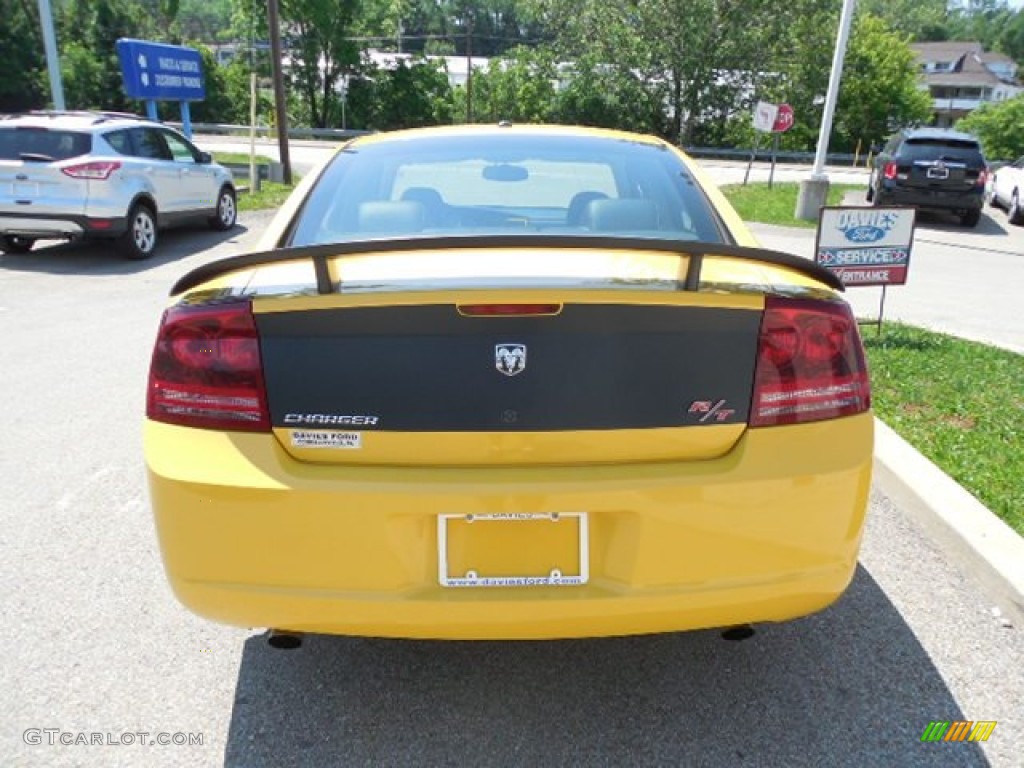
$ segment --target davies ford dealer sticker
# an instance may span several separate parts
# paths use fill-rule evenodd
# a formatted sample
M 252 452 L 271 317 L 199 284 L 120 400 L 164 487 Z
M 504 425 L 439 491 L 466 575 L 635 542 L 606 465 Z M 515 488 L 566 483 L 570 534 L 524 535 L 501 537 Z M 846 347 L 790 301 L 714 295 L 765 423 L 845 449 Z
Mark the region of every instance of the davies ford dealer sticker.
M 306 448 L 349 449 L 362 449 L 362 433 L 325 430 L 310 430 L 300 431 L 291 432 L 291 443 L 293 447 Z

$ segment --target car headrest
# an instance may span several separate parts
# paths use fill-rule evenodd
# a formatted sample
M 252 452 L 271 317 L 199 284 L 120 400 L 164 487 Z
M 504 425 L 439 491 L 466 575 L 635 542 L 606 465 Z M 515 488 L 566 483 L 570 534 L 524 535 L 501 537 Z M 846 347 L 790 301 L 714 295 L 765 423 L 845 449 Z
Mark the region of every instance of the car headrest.
M 401 200 L 406 201 L 413 201 L 421 203 L 428 209 L 440 207 L 444 205 L 444 201 L 440 193 L 435 189 L 427 187 L 409 187 L 401 194 Z
M 360 232 L 402 233 L 422 231 L 424 223 L 424 209 L 421 203 L 413 201 L 373 201 L 360 203 L 358 211 L 358 228 Z
M 658 228 L 658 219 L 656 205 L 649 200 L 633 199 L 603 199 L 590 201 L 587 205 L 582 223 L 594 231 L 619 231 L 652 230 Z
M 608 199 L 608 195 L 599 191 L 591 190 L 585 190 L 575 194 L 572 198 L 567 208 L 566 221 L 567 225 L 579 225 L 583 224 L 587 206 L 591 202 L 595 200 Z

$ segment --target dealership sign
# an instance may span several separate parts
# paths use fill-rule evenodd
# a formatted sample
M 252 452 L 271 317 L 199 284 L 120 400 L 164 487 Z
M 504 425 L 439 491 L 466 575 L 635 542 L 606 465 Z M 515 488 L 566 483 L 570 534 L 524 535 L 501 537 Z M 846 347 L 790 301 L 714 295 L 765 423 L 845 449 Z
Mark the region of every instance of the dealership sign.
M 906 283 L 915 225 L 915 209 L 903 207 L 823 207 L 820 214 L 814 261 L 831 270 L 848 286 L 901 285 Z
M 116 46 L 121 65 L 125 89 L 129 97 L 144 100 L 198 101 L 204 99 L 205 93 L 201 55 L 197 49 L 147 41 L 124 38 L 116 41 Z

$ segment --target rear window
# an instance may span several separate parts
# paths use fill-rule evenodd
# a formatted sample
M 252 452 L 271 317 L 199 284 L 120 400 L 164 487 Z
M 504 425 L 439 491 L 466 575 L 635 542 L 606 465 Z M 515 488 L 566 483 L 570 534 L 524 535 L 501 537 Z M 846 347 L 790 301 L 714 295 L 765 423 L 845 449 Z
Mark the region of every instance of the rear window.
M 972 141 L 951 139 L 928 138 L 930 139 L 908 139 L 900 151 L 900 156 L 908 161 L 941 159 L 949 161 L 961 162 L 971 165 L 983 165 L 984 161 L 978 143 Z
M 601 234 L 668 239 L 722 242 L 726 235 L 704 194 L 677 157 L 666 148 L 644 143 L 595 137 L 509 134 L 486 136 L 459 135 L 405 138 L 354 146 L 341 152 L 317 183 L 297 219 L 290 245 L 301 245 L 393 236 L 463 234 Z
M 0 126 L 0 159 L 11 160 L 26 160 L 49 161 L 63 160 L 87 154 L 91 151 L 91 135 L 87 133 L 32 126 Z

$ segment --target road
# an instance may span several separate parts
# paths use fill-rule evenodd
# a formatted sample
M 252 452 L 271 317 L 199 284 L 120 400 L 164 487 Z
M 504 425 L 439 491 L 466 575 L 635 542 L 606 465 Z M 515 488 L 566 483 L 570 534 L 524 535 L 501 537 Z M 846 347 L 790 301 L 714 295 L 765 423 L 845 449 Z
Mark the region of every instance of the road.
M 176 603 L 164 581 L 143 480 L 141 426 L 148 359 L 166 289 L 189 267 L 250 248 L 268 216 L 242 215 L 243 229 L 220 235 L 201 230 L 169 232 L 153 261 L 128 263 L 102 247 L 54 246 L 23 256 L 0 256 L 0 416 L 5 426 L 0 471 L 5 490 L 0 507 L 0 594 L 3 603 L 1 688 L 8 703 L 0 732 L 0 763 L 6 766 L 440 766 L 444 765 L 757 766 L 1020 766 L 1024 747 L 1024 633 L 999 618 L 989 595 L 876 487 L 857 578 L 839 603 L 819 615 L 784 625 L 763 627 L 754 638 L 737 645 L 711 631 L 639 638 L 541 643 L 453 643 L 314 638 L 296 652 L 271 651 L 257 632 L 214 625 L 192 616 Z M 922 744 L 919 737 L 930 720 L 998 720 L 990 741 L 983 744 Z M 148 746 L 113 744 L 133 732 L 202 733 L 202 746 Z M 24 733 L 29 729 L 60 729 L 70 741 L 100 733 L 101 745 L 26 744 Z
M 300 175 L 304 175 L 334 152 L 340 143 L 311 140 L 294 140 L 289 143 L 289 157 L 294 171 Z M 773 174 L 769 163 L 759 162 L 752 167 L 749 181 L 768 181 L 770 176 L 775 181 L 798 181 L 808 177 L 810 170 L 807 165 L 778 164 Z M 747 162 L 709 159 L 700 161 L 702 166 L 714 172 L 715 178 L 720 184 L 741 183 L 746 175 Z M 195 136 L 195 141 L 202 149 L 212 152 L 249 153 L 249 140 L 243 137 L 221 136 Z M 827 169 L 831 182 L 839 184 L 867 184 L 867 171 L 863 168 L 831 167 Z M 256 139 L 256 154 L 279 160 L 278 143 L 265 139 Z

